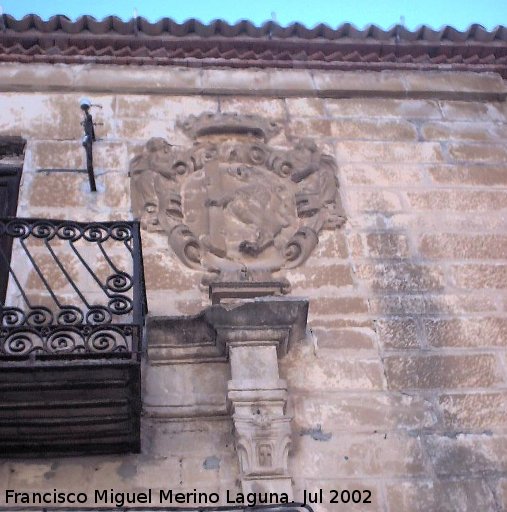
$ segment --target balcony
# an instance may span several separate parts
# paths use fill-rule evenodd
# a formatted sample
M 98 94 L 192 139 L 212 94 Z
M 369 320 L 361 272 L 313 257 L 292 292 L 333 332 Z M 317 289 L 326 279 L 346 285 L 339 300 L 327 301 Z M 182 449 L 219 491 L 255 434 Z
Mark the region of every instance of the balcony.
M 122 222 L 84 223 L 69 221 L 17 218 L 0 220 L 0 453 L 4 456 L 39 456 L 44 455 L 136 452 L 140 450 L 141 374 L 140 362 L 146 306 L 139 227 L 138 222 Z

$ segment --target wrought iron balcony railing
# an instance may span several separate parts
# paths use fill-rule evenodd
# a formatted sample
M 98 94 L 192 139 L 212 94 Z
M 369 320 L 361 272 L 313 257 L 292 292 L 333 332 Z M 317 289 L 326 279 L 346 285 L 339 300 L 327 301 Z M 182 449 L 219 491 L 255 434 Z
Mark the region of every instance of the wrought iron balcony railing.
M 64 454 L 114 453 L 140 450 L 141 368 L 142 336 L 146 309 L 139 224 L 135 222 L 85 223 L 39 219 L 17 219 L 0 220 L 0 457 L 50 456 Z
M 18 219 L 0 220 L 0 266 L 8 267 L 9 284 L 6 303 L 0 303 L 0 359 L 45 358 L 69 356 L 73 357 L 140 356 L 143 320 L 146 309 L 139 228 L 138 222 L 119 222 L 85 223 L 39 219 Z

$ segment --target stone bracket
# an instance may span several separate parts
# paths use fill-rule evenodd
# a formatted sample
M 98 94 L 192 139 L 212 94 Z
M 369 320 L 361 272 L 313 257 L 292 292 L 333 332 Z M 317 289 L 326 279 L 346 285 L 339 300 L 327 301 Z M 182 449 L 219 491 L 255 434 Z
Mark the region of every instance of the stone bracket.
M 172 364 L 197 363 L 226 360 L 225 346 L 221 340 L 217 338 L 216 331 L 211 324 L 207 321 L 205 311 L 198 315 L 183 317 L 149 317 L 147 321 L 148 347 L 148 353 L 151 364 Z
M 197 315 L 176 317 L 147 317 L 148 354 L 151 364 L 166 364 L 199 363 L 211 361 L 226 361 L 229 355 L 230 347 L 235 344 L 241 344 L 253 341 L 259 346 L 263 344 L 275 344 L 280 357 L 287 353 L 291 343 L 305 337 L 308 302 L 304 299 L 268 297 L 226 304 L 212 305 Z

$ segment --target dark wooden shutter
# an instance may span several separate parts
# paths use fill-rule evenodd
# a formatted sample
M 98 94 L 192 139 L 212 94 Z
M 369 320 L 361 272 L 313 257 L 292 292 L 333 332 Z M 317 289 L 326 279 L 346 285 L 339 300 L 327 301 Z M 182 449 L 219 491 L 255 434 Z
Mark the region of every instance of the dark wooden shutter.
M 16 213 L 21 172 L 21 168 L 6 166 L 0 166 L 0 218 L 10 217 L 14 217 Z M 10 261 L 12 245 L 12 238 L 0 236 L 0 303 L 4 303 L 7 286 L 9 271 L 8 262 Z

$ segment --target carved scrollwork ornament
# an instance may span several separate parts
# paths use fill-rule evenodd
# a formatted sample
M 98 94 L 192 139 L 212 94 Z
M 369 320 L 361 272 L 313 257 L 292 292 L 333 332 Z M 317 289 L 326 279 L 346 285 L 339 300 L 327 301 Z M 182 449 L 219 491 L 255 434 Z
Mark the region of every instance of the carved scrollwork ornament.
M 132 160 L 130 168 L 132 204 L 135 216 L 139 218 L 144 229 L 167 234 L 169 244 L 181 261 L 190 268 L 215 273 L 219 281 L 236 272 L 238 281 L 246 273 L 253 282 L 265 275 L 302 265 L 318 243 L 319 233 L 325 229 L 338 229 L 346 221 L 338 191 L 337 168 L 334 158 L 321 152 L 312 140 L 300 140 L 291 148 L 281 148 L 268 144 L 271 138 L 279 134 L 281 127 L 275 122 L 256 116 L 205 113 L 179 122 L 178 126 L 193 140 L 193 146 L 186 148 L 176 147 L 161 138 L 150 139 L 141 153 Z

